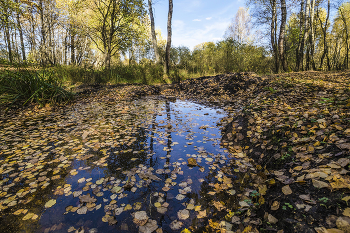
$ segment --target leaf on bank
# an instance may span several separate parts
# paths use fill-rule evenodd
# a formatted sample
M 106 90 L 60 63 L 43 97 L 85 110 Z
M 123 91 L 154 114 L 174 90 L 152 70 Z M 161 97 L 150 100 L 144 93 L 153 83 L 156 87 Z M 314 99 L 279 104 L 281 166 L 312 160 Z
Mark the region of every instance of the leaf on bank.
M 285 195 L 289 195 L 293 193 L 289 185 L 285 185 L 287 186 L 282 187 L 282 191 Z

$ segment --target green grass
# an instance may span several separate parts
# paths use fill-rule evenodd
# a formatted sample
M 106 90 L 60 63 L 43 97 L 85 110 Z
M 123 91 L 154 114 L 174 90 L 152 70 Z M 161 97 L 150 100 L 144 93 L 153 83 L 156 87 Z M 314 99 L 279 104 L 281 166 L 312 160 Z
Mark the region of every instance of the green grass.
M 163 66 L 159 65 L 149 64 L 151 65 L 142 65 L 137 64 L 133 65 L 116 65 L 108 69 L 103 69 L 87 68 L 75 66 L 60 66 L 52 68 L 64 82 L 69 82 L 73 84 L 77 83 L 92 84 L 103 84 L 108 83 L 112 84 L 125 83 L 140 83 L 147 84 L 164 83 L 163 74 Z
M 55 72 L 43 70 L 39 71 L 30 71 L 25 69 L 17 70 L 5 70 L 1 71 L 0 76 L 0 104 L 10 104 L 11 106 L 14 104 L 21 104 L 25 105 L 29 103 L 37 103 L 41 105 L 41 106 L 47 103 L 57 103 L 67 101 L 73 97 L 73 94 L 63 88 L 62 83 Z

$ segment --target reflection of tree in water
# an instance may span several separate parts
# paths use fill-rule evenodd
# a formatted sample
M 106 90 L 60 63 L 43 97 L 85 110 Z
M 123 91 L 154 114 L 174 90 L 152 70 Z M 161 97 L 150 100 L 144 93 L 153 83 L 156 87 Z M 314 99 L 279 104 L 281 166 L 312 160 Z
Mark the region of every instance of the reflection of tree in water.
M 195 200 L 196 205 L 201 205 L 201 210 L 206 210 L 207 217 L 201 218 L 196 218 L 196 217 L 192 219 L 192 228 L 195 229 L 194 232 L 216 232 L 216 230 L 211 228 L 208 219 L 214 222 L 229 221 L 230 223 L 230 219 L 226 219 L 227 214 L 231 211 L 233 212 L 237 211 L 240 207 L 239 203 L 240 199 L 246 191 L 247 186 L 249 182 L 245 179 L 248 179 L 249 175 L 240 173 L 233 172 L 233 168 L 229 166 L 224 166 L 214 170 L 210 170 L 201 185 L 201 188 L 198 195 L 194 192 L 187 194 L 187 196 Z M 231 178 L 233 187 L 221 189 L 219 185 L 221 185 L 225 183 L 218 181 L 219 170 L 223 177 Z M 219 202 L 223 204 L 225 208 L 220 211 L 214 206 L 214 202 Z M 230 195 L 227 191 L 231 189 L 236 191 L 235 195 Z M 214 195 L 209 194 L 210 192 L 214 192 Z

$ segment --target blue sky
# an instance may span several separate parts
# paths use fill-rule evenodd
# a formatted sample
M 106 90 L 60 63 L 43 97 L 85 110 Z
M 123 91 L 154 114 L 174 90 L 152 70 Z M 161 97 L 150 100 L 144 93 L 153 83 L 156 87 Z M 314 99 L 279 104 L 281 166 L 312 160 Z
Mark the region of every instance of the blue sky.
M 193 49 L 195 45 L 204 42 L 222 40 L 225 31 L 232 19 L 235 15 L 239 7 L 245 7 L 245 0 L 173 0 L 174 7 L 173 7 L 172 30 L 172 46 L 178 46 L 183 45 Z M 168 5 L 168 0 L 153 0 L 153 7 L 155 19 L 155 24 L 156 28 L 160 28 L 164 39 L 167 35 L 166 29 L 167 25 Z

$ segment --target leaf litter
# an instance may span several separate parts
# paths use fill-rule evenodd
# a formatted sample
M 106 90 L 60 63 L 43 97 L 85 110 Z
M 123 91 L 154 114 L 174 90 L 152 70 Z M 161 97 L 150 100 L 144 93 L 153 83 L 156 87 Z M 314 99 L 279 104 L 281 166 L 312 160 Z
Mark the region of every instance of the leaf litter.
M 0 207 L 2 218 L 9 220 L 19 216 L 19 221 L 41 221 L 40 217 L 50 212 L 41 212 L 36 206 L 45 205 L 47 209 L 71 215 L 75 212 L 81 215 L 92 216 L 101 206 L 104 214 L 97 217 L 111 227 L 120 227 L 139 211 L 144 211 L 148 219 L 141 224 L 127 225 L 129 230 L 137 229 L 141 232 L 161 231 L 158 218 L 153 214 L 171 214 L 177 218 L 168 224 L 171 230 L 198 232 L 213 230 L 255 232 L 259 229 L 301 231 L 337 228 L 341 230 L 346 228 L 348 214 L 347 200 L 342 194 L 349 189 L 350 180 L 347 175 L 349 163 L 349 136 L 350 129 L 347 111 L 350 106 L 346 75 L 300 73 L 259 78 L 254 73 L 239 73 L 182 82 L 162 91 L 163 97 L 134 102 L 135 97 L 156 93 L 155 88 L 147 86 L 132 86 L 102 91 L 83 98 L 71 109 L 44 109 L 21 113 L 10 118 L 0 118 L 1 123 L 0 134 L 2 138 L 0 170 L 3 178 L 0 182 Z M 218 107 L 225 109 L 226 116 L 220 122 L 222 134 L 212 131 L 217 127 L 211 119 L 212 114 L 224 114 Z M 190 99 L 215 107 L 210 109 L 201 105 L 192 105 L 195 110 L 186 113 L 188 102 L 181 102 L 181 99 Z M 325 212 L 334 216 L 323 225 L 324 218 L 316 213 Z M 142 199 L 137 199 L 148 187 L 157 188 Z M 84 229 L 73 222 L 63 224 L 68 229 Z M 58 222 L 52 226 L 44 225 L 48 229 L 55 229 L 63 226 Z M 155 167 L 153 161 L 156 157 L 162 160 L 161 166 Z M 199 219 L 195 224 L 190 224 L 189 219 Z M 140 202 L 130 202 L 133 196 Z M 73 205 L 64 200 L 76 200 Z M 185 176 L 194 171 L 195 177 Z M 213 145 L 214 150 L 208 149 L 207 144 Z M 172 96 L 176 96 L 179 101 L 174 102 Z M 207 91 L 213 87 L 217 88 L 213 92 Z M 220 94 L 214 95 L 216 90 L 221 90 Z M 203 114 L 202 110 L 211 112 Z

